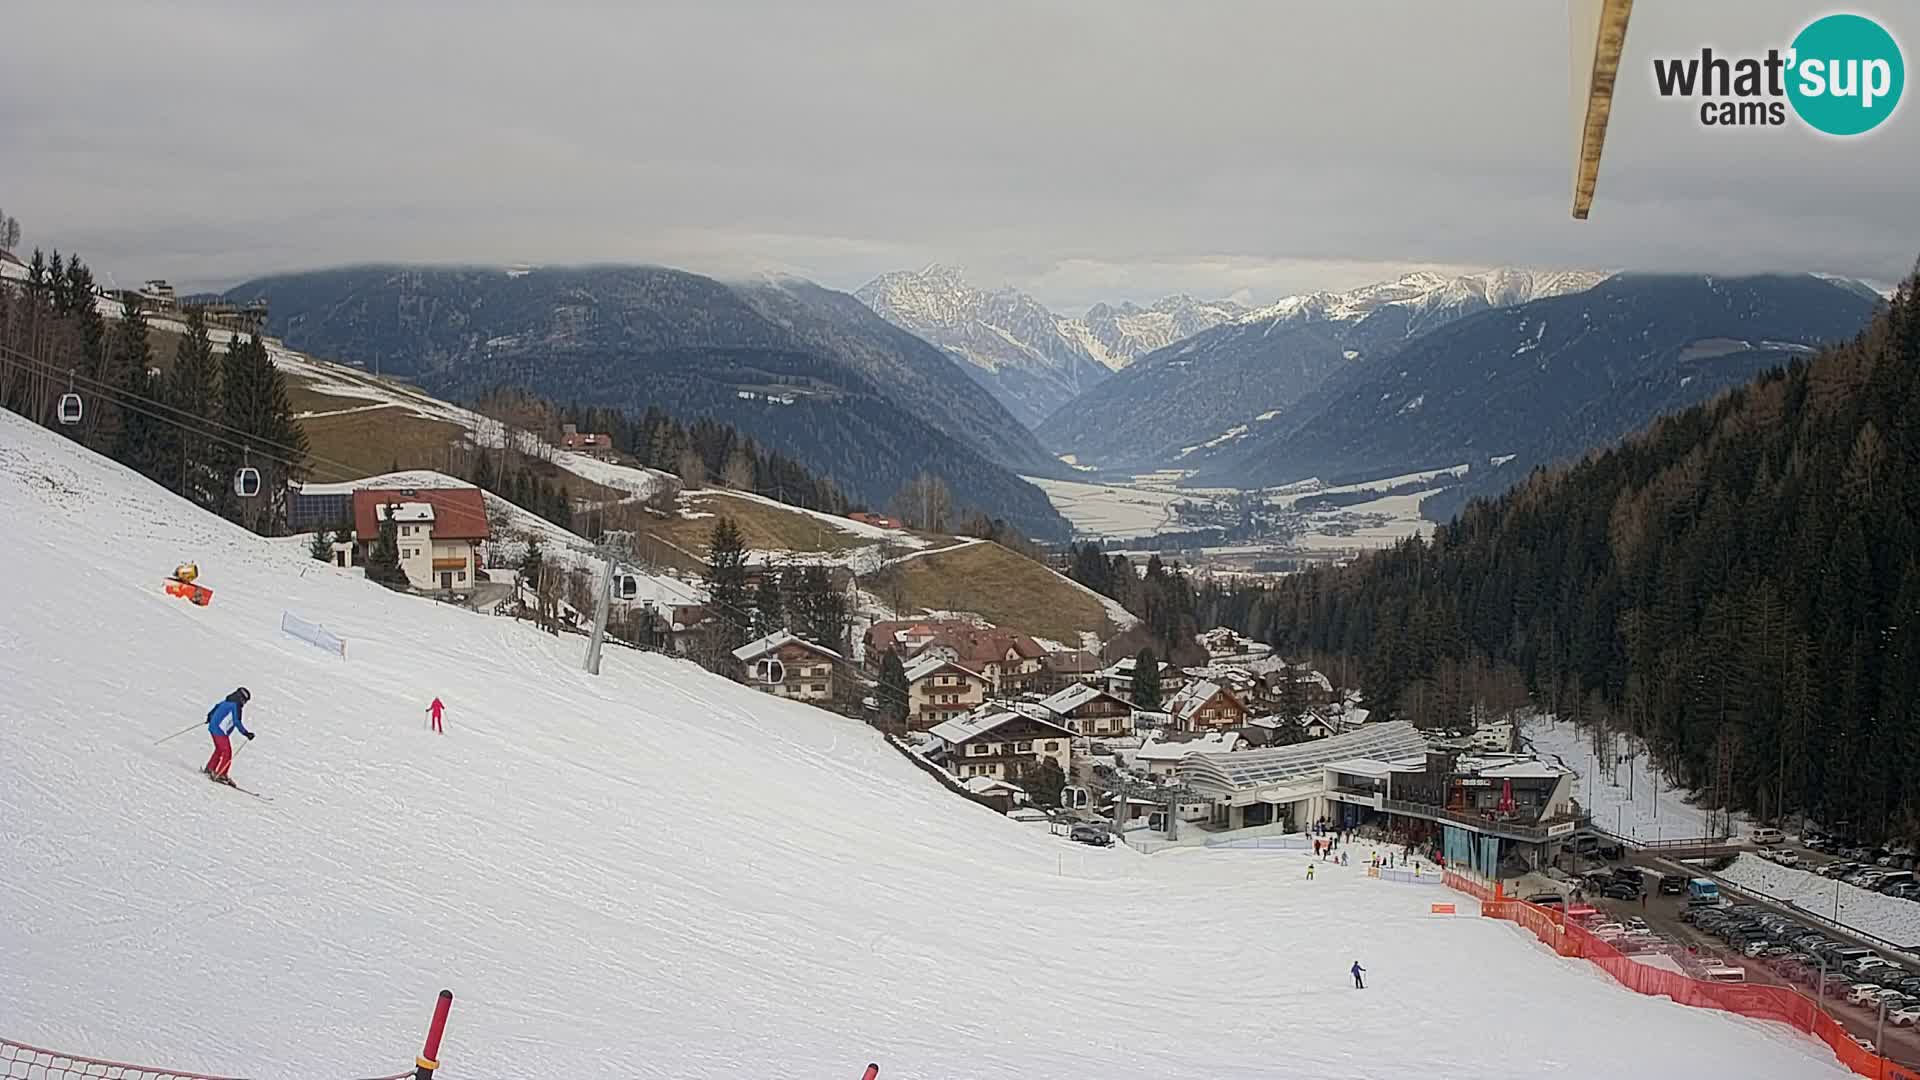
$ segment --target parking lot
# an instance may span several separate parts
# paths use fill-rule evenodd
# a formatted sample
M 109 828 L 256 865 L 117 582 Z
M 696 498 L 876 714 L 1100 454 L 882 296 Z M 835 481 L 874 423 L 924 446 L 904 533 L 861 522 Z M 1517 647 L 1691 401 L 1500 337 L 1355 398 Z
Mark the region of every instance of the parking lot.
M 1907 995 L 1893 1000 L 1880 1041 L 1882 1052 L 1901 1063 L 1920 1063 L 1920 1030 L 1911 1025 L 1920 1020 L 1920 970 L 1877 948 L 1869 953 L 1887 962 L 1870 971 L 1850 973 L 1841 970 L 1840 949 L 1871 949 L 1871 944 L 1817 923 L 1791 908 L 1737 895 L 1727 896 L 1704 927 L 1691 919 L 1687 895 L 1662 895 L 1656 887 L 1661 875 L 1691 875 L 1693 868 L 1641 854 L 1616 867 L 1616 877 L 1628 866 L 1643 874 L 1646 889 L 1635 898 L 1586 889 L 1587 902 L 1630 931 L 1629 920 L 1640 920 L 1646 929 L 1636 933 L 1632 948 L 1666 952 L 1697 978 L 1715 961 L 1740 968 L 1750 983 L 1787 986 L 1811 997 L 1818 991 L 1821 955 L 1827 957 L 1826 1009 L 1856 1037 L 1874 1042 L 1880 1014 L 1878 1004 L 1850 1004 L 1845 998 L 1858 987 L 1872 986 L 1875 992 Z M 1814 866 L 1831 861 L 1813 854 Z

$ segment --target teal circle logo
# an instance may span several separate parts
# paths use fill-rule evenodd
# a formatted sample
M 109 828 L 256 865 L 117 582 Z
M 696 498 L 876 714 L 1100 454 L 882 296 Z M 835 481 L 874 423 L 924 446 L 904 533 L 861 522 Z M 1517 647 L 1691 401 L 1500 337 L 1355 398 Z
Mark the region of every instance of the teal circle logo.
M 1875 21 L 1856 14 L 1836 14 L 1820 18 L 1802 29 L 1792 42 L 1792 71 L 1787 88 L 1790 103 L 1804 122 L 1822 133 L 1839 136 L 1858 135 L 1872 130 L 1888 118 L 1897 107 L 1904 85 L 1904 65 L 1899 47 L 1891 35 Z

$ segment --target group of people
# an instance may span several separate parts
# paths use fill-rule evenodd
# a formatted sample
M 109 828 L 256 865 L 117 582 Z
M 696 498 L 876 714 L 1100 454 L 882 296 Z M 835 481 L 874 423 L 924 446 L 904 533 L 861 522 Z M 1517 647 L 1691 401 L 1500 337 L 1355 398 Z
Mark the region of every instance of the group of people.
M 235 689 L 207 713 L 206 724 L 213 743 L 213 750 L 201 772 L 214 782 L 235 786 L 229 775 L 233 758 L 232 735 L 238 734 L 251 742 L 256 736 L 243 724 L 243 709 L 252 697 L 245 686 Z M 443 725 L 444 703 L 436 696 L 426 709 L 431 729 L 436 733 L 444 733 Z

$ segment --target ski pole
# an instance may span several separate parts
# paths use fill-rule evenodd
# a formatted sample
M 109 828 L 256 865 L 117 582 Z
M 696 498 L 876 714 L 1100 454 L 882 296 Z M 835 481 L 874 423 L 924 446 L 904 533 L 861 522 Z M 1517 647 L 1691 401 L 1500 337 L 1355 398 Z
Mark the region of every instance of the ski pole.
M 152 745 L 156 746 L 185 734 L 198 728 L 205 726 L 203 722 L 196 722 L 179 731 L 155 741 Z

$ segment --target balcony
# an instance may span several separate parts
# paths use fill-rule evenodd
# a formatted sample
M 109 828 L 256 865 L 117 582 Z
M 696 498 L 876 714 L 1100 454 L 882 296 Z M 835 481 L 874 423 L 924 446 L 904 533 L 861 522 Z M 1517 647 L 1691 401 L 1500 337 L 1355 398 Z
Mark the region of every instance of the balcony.
M 1556 833 L 1553 827 L 1571 824 L 1576 828 L 1587 820 L 1587 816 L 1566 814 L 1540 819 L 1536 825 L 1512 819 L 1504 820 L 1495 817 L 1428 804 L 1386 798 L 1381 805 L 1386 812 L 1460 825 L 1478 832 L 1529 843 L 1544 843 L 1553 836 L 1572 831 L 1563 829 Z
M 456 558 L 441 558 L 437 557 L 432 560 L 432 570 L 437 573 L 442 572 L 463 571 L 468 568 L 468 560 L 462 557 Z

